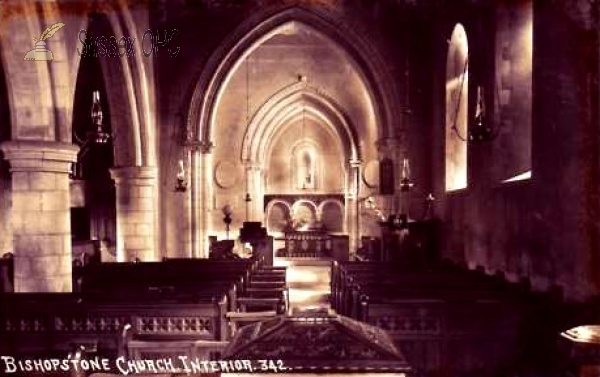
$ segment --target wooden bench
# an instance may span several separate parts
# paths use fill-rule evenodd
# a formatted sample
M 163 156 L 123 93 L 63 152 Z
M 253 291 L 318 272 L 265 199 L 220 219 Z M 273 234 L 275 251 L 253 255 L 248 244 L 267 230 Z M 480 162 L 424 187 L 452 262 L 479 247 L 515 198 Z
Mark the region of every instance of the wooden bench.
M 226 316 L 229 322 L 232 334 L 235 335 L 240 328 L 246 325 L 262 321 L 271 319 L 276 317 L 278 313 L 275 311 L 261 311 L 257 312 L 230 312 L 226 314 Z
M 224 340 L 228 338 L 229 333 L 225 315 L 227 311 L 226 297 L 208 294 L 201 296 L 176 296 L 165 299 L 157 298 L 151 301 L 150 296 L 140 297 L 137 301 L 131 297 L 125 299 L 106 297 L 102 300 L 98 295 L 92 299 L 69 293 L 15 293 L 0 295 L 0 304 L 3 309 L 0 315 L 2 326 L 0 330 L 0 353 L 14 355 L 34 355 L 65 354 L 79 344 L 85 344 L 100 354 L 112 357 L 118 354 L 121 330 L 125 324 L 131 324 L 137 334 L 144 336 L 167 336 L 174 340 L 180 340 L 191 337 L 208 340 Z
M 338 312 L 382 328 L 387 331 L 412 364 L 426 374 L 446 373 L 458 375 L 497 369 L 513 361 L 524 314 L 528 310 L 525 299 L 514 291 L 511 285 L 488 276 L 445 266 L 412 271 L 376 262 L 352 262 L 345 264 L 335 264 L 332 274 L 333 305 Z
M 84 294 L 98 293 L 103 294 L 112 293 L 116 295 L 127 297 L 152 293 L 168 295 L 181 294 L 195 294 L 203 292 L 227 292 L 228 302 L 228 310 L 236 310 L 237 294 L 244 291 L 249 280 L 250 272 L 255 267 L 255 262 L 249 261 L 221 261 L 192 259 L 187 261 L 179 260 L 171 260 L 163 262 L 121 263 L 107 263 L 79 268 L 73 273 L 77 283 L 78 291 Z
M 182 356 L 188 357 L 189 359 L 212 360 L 217 360 L 229 342 L 221 340 L 209 340 L 191 335 L 184 338 L 175 339 L 169 334 L 157 334 L 150 336 L 139 335 L 131 324 L 126 324 L 123 329 L 122 334 L 122 350 L 119 356 L 124 356 L 127 360 L 158 359 L 171 358 L 175 360 Z

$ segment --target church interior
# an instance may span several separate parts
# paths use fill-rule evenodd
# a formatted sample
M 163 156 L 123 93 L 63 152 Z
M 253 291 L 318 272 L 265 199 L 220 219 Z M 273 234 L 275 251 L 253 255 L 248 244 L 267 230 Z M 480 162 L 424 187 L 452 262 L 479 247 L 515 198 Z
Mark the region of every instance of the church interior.
M 0 7 L 0 371 L 13 376 L 222 375 L 359 375 L 433 377 L 600 376 L 600 1 L 594 0 L 71 0 L 7 0 Z M 213 361 L 202 368 L 194 360 Z

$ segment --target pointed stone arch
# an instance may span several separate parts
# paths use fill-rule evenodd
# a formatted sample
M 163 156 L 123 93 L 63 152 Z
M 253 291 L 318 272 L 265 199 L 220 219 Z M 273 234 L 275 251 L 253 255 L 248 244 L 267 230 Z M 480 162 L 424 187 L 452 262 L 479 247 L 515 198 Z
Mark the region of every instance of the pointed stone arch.
M 336 147 L 347 160 L 360 160 L 361 156 L 358 138 L 355 128 L 348 117 L 337 103 L 316 88 L 302 83 L 297 83 L 283 89 L 276 93 L 263 104 L 252 118 L 247 128 L 242 142 L 241 155 L 241 161 L 259 164 L 263 163 L 268 155 L 272 143 L 286 126 L 301 118 L 304 112 L 307 117 L 317 121 L 327 127 L 329 131 L 338 136 L 339 143 Z
M 325 13 L 318 13 L 299 7 L 293 7 L 273 14 L 260 13 L 242 23 L 220 46 L 210 57 L 192 91 L 185 133 L 198 142 L 209 143 L 211 142 L 216 108 L 221 94 L 233 72 L 256 47 L 274 35 L 299 26 L 306 27 L 330 40 L 348 54 L 350 61 L 365 84 L 371 98 L 379 138 L 383 139 L 394 136 L 397 132 L 402 119 L 401 107 L 398 102 L 396 83 L 379 53 L 349 26 Z
M 152 116 L 151 105 L 151 86 L 148 81 L 147 68 L 140 53 L 127 58 L 112 58 L 100 59 L 102 73 L 106 81 L 107 95 L 111 109 L 111 120 L 115 142 L 115 166 L 156 166 L 156 138 L 155 121 Z M 105 35 L 126 36 L 134 37 L 140 34 L 126 4 L 116 4 L 112 6 L 106 3 L 98 17 L 104 18 L 100 23 L 100 27 L 106 31 Z M 75 72 L 79 71 L 80 57 L 75 55 L 73 65 Z M 89 20 L 82 20 L 82 26 L 89 26 Z M 73 86 L 73 93 L 75 89 L 76 77 Z

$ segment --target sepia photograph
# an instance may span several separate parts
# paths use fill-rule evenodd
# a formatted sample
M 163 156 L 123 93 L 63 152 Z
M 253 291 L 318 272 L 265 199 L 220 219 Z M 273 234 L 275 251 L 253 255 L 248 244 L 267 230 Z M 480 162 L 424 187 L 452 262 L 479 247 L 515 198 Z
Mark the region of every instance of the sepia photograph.
M 280 376 L 301 377 L 600 377 L 600 0 L 0 0 L 0 376 L 27 377 L 239 377 Z

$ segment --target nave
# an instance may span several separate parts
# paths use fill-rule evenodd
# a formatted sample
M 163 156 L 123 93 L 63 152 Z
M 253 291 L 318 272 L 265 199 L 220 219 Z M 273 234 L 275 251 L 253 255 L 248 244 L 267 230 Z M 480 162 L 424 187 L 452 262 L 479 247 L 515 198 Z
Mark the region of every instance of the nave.
M 0 365 L 10 368 L 14 356 L 24 376 L 45 368 L 42 356 L 77 363 L 96 357 L 111 363 L 112 370 L 84 370 L 84 374 L 117 373 L 116 361 L 195 355 L 214 362 L 266 357 L 298 368 L 338 375 L 350 372 L 441 377 L 582 377 L 599 376 L 600 210 L 600 0 L 6 0 L 0 2 L 0 348 Z

